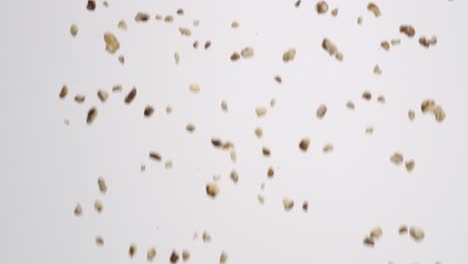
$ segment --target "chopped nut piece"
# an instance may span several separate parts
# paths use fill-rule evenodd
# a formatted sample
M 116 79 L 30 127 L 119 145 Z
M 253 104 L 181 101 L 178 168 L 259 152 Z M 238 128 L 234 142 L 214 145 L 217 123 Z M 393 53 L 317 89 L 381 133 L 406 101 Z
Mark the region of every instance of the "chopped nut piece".
M 94 121 L 97 115 L 97 109 L 94 107 L 92 107 L 88 112 L 87 116 L 87 120 L 86 120 L 88 125 L 92 124 Z
M 129 251 L 128 252 L 130 257 L 133 258 L 136 253 L 137 249 L 136 245 L 132 243 L 129 248 Z
M 283 53 L 282 59 L 284 63 L 287 63 L 294 60 L 295 58 L 296 53 L 296 49 L 292 48 L 289 49 Z
M 156 258 L 157 253 L 155 248 L 153 247 L 152 247 L 148 249 L 147 254 L 147 261 L 151 262 L 155 260 L 154 259 Z
M 76 24 L 72 24 L 70 27 L 70 34 L 74 37 L 76 37 L 77 33 L 78 35 L 79 30 L 78 26 Z
M 148 13 L 142 12 L 137 12 L 137 13 L 134 18 L 136 22 L 146 22 L 150 19 L 150 15 Z
M 403 225 L 399 227 L 399 234 L 402 235 L 403 235 L 408 233 L 408 227 L 405 225 Z
M 222 100 L 221 103 L 221 108 L 223 112 L 228 112 L 228 105 L 226 101 L 224 100 Z
M 169 15 L 164 18 L 164 22 L 170 23 L 173 22 L 174 19 L 173 16 Z
M 412 238 L 416 241 L 420 241 L 424 239 L 425 235 L 425 234 L 424 230 L 418 227 L 414 226 L 412 226 L 411 228 L 410 226 L 409 232 Z
M 248 58 L 252 58 L 254 55 L 254 49 L 251 47 L 246 47 L 242 49 L 241 54 L 242 57 L 247 59 Z
M 390 43 L 387 41 L 382 41 L 380 44 L 380 45 L 385 51 L 389 51 L 390 49 Z
M 166 110 L 165 108 L 166 112 L 166 114 L 168 114 L 172 113 L 172 109 L 173 110 L 171 106 L 166 106 Z
M 308 208 L 309 206 L 307 201 L 304 201 L 302 207 L 302 208 L 304 212 L 308 212 Z
M 120 48 L 120 44 L 118 40 L 113 33 L 109 32 L 105 32 L 107 33 L 104 33 L 104 40 L 106 45 L 105 49 L 111 54 L 113 54 Z
M 363 20 L 363 19 L 360 15 L 357 20 L 357 24 L 360 25 L 362 24 Z
M 381 14 L 381 12 L 379 8 L 375 3 L 371 2 L 370 2 L 367 7 L 368 10 L 373 13 L 375 17 L 379 17 Z
M 107 186 L 104 178 L 103 177 L 99 177 L 98 180 L 98 186 L 101 193 L 105 194 L 107 191 Z
M 378 96 L 377 101 L 380 103 L 384 104 L 386 101 L 384 96 L 383 95 L 379 95 L 381 96 Z
M 434 110 L 436 106 L 435 101 L 431 99 L 427 99 L 423 101 L 421 105 L 421 111 L 424 113 L 430 112 L 434 111 Z
M 338 50 L 336 46 L 330 39 L 326 38 L 324 38 L 321 45 L 324 50 L 327 51 L 330 56 L 331 56 L 335 55 L 338 51 Z
M 255 130 L 255 134 L 257 138 L 261 138 L 263 135 L 263 129 L 259 127 L 258 126 Z
M 437 44 L 437 37 L 436 36 L 432 36 L 429 40 L 428 38 L 428 42 L 430 45 L 434 45 Z
M 197 20 L 193 20 L 193 25 L 194 27 L 198 27 L 200 23 L 200 21 L 196 19 Z
M 128 28 L 127 24 L 124 20 L 120 20 L 118 23 L 118 28 L 124 31 L 126 31 Z
M 265 147 L 263 147 L 262 150 L 262 154 L 267 157 L 269 157 L 271 154 L 271 152 L 269 148 Z
M 372 238 L 368 237 L 366 237 L 363 241 L 364 245 L 371 247 L 373 247 L 375 244 L 374 240 Z
M 348 101 L 346 104 L 346 107 L 351 110 L 354 110 L 355 108 L 355 106 L 353 102 L 352 101 Z
M 80 203 L 77 203 L 75 207 L 74 212 L 75 216 L 80 217 L 82 215 L 83 211 L 82 207 Z
M 283 200 L 283 206 L 286 211 L 290 211 L 294 206 L 294 201 L 291 199 L 287 197 L 284 197 Z
M 205 50 L 209 48 L 210 46 L 211 48 L 211 41 L 206 41 L 204 45 Z
M 397 152 L 396 152 L 390 157 L 390 161 L 396 165 L 401 165 L 403 162 L 403 155 L 401 153 Z
M 377 75 L 381 75 L 382 73 L 382 71 L 379 65 L 375 65 L 373 69 L 373 73 Z
M 343 54 L 342 53 L 338 51 L 335 55 L 336 60 L 341 61 L 339 62 L 343 61 Z
M 219 259 L 220 264 L 225 264 L 227 261 L 228 257 L 227 253 L 223 251 L 220 256 L 220 261 Z
M 335 8 L 331 10 L 331 14 L 334 18 L 335 17 L 338 15 L 338 8 Z
M 409 160 L 411 161 L 406 161 L 405 164 L 406 169 L 408 172 L 412 172 L 413 171 L 415 166 L 415 161 L 413 160 Z
M 169 161 L 166 161 L 164 165 L 166 169 L 172 169 L 173 165 L 173 162 L 171 160 L 167 160 Z
M 195 130 L 195 125 L 191 123 L 190 123 L 186 125 L 186 130 L 191 133 L 193 133 Z
M 256 109 L 256 113 L 257 117 L 261 118 L 265 116 L 267 112 L 267 108 L 263 107 L 257 107 Z
M 175 52 L 174 55 L 175 64 L 179 64 L 180 60 L 180 56 L 178 52 Z
M 84 95 L 78 94 L 77 95 L 76 94 L 74 98 L 75 102 L 76 102 L 80 104 L 84 102 L 86 97 Z
M 440 122 L 444 121 L 445 117 L 445 113 L 443 109 L 439 106 L 436 106 L 435 110 L 434 108 L 434 112 L 436 120 L 436 121 Z
M 190 258 L 190 252 L 187 250 L 183 250 L 182 253 L 182 260 L 184 261 L 188 261 Z
M 212 138 L 211 141 L 212 145 L 215 147 L 221 147 L 222 145 L 222 144 L 221 140 L 216 138 Z
M 273 97 L 270 101 L 270 106 L 271 108 L 275 107 L 276 103 L 276 101 Z
M 325 105 L 321 105 L 317 108 L 316 113 L 316 117 L 319 119 L 323 119 L 323 118 L 327 112 L 327 107 Z
M 413 121 L 415 118 L 415 112 L 413 110 L 409 110 L 408 113 L 408 117 L 410 121 Z
M 95 241 L 96 241 L 96 245 L 99 246 L 101 246 L 101 248 L 104 244 L 104 239 L 100 236 L 96 236 Z
M 394 46 L 396 46 L 400 44 L 401 42 L 401 40 L 399 39 L 392 39 L 391 41 L 391 45 Z
M 159 21 L 162 20 L 163 16 L 162 18 L 162 15 L 158 14 L 155 16 L 155 19 Z
M 212 182 L 206 185 L 206 191 L 207 195 L 211 197 L 212 198 L 216 198 L 220 190 L 218 185 L 216 183 Z
M 371 135 L 369 134 L 373 134 L 374 130 L 374 128 L 372 127 L 367 127 L 365 131 L 365 133 Z
M 300 7 L 301 3 L 301 0 L 297 0 L 295 3 L 295 7 L 297 8 Z
M 234 29 L 239 27 L 239 23 L 236 21 L 232 21 L 231 25 L 231 29 L 232 27 Z
M 331 144 L 326 144 L 323 148 L 323 152 L 325 153 L 329 153 L 333 151 L 334 150 L 334 146 Z
M 270 178 L 274 177 L 275 172 L 273 168 L 271 167 L 269 167 L 267 172 L 267 176 Z
M 276 75 L 274 78 L 275 81 L 280 84 L 282 83 L 282 79 L 280 75 Z
M 188 37 L 192 35 L 190 34 L 192 34 L 190 29 L 188 28 L 181 27 L 180 26 L 179 31 L 182 36 L 186 36 Z
M 419 45 L 420 43 L 423 47 L 427 48 L 431 45 L 428 43 L 428 41 L 425 36 L 421 36 L 418 41 L 419 41 Z
M 362 98 L 368 101 L 371 100 L 372 96 L 370 92 L 368 91 L 364 91 L 362 95 Z
M 144 110 L 144 116 L 146 117 L 150 117 L 152 116 L 154 112 L 154 108 L 152 106 L 148 105 L 147 105 Z
M 264 196 L 260 194 L 258 196 L 257 194 L 257 199 L 259 203 L 263 205 L 264 203 Z
M 299 147 L 302 151 L 306 152 L 308 150 L 310 143 L 310 139 L 306 137 L 306 138 L 301 139 L 299 143 Z
M 96 3 L 95 0 L 88 0 L 87 5 L 86 7 L 88 11 L 94 11 L 96 7 Z
M 125 58 L 124 55 L 120 55 L 118 58 L 118 61 L 122 64 L 126 63 L 125 62 Z
M 400 28 L 400 32 L 411 38 L 415 36 L 415 29 L 410 25 L 401 25 Z
M 99 200 L 95 200 L 94 206 L 96 211 L 99 213 L 101 213 L 103 209 L 103 205 L 101 201 Z
M 325 1 L 321 1 L 316 4 L 316 10 L 318 14 L 325 14 L 328 10 L 328 5 Z
M 240 57 L 239 53 L 235 52 L 230 56 L 231 61 L 236 61 L 240 59 Z
M 192 93 L 196 93 L 195 94 L 200 92 L 200 88 L 199 84 L 195 83 L 193 83 L 189 85 L 189 89 Z
M 153 151 L 149 153 L 149 158 L 150 158 L 157 161 L 161 161 L 162 158 L 160 154 L 156 152 Z
M 112 88 L 112 92 L 117 93 L 117 92 L 121 92 L 122 90 L 122 86 L 120 85 L 114 85 Z
M 177 14 L 178 15 L 184 15 L 184 10 L 180 8 L 179 9 L 178 8 L 176 12 Z
M 204 231 L 202 235 L 202 238 L 203 242 L 211 242 L 212 238 L 210 234 L 206 231 Z
M 179 254 L 177 252 L 173 251 L 172 252 L 170 256 L 170 262 L 173 263 L 177 263 L 179 259 Z
M 137 94 L 137 91 L 135 87 L 132 88 L 132 89 L 127 95 L 124 100 L 124 101 L 126 104 L 130 104 L 133 101 Z
M 68 94 L 68 87 L 65 85 L 63 85 L 61 89 L 59 94 L 59 98 L 62 99 L 66 98 L 66 97 Z
M 232 170 L 230 173 L 230 177 L 233 182 L 236 183 L 238 182 L 239 178 L 238 174 L 236 170 Z
M 102 101 L 101 102 L 105 103 L 109 96 L 109 95 L 107 91 L 103 90 L 98 90 L 97 94 L 98 98 Z
M 382 236 L 383 232 L 381 228 L 380 227 L 376 227 L 372 229 L 370 233 L 370 238 L 374 239 L 372 240 L 376 240 L 378 239 Z

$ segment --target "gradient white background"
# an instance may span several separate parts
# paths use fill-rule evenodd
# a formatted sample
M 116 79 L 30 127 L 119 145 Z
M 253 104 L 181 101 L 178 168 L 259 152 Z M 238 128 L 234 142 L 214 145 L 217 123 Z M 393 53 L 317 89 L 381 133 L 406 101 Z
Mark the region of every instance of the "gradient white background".
M 384 15 L 376 19 L 366 9 L 367 1 L 328 1 L 330 8 L 339 7 L 339 17 L 318 16 L 314 10 L 315 1 L 304 0 L 300 8 L 294 8 L 294 1 L 214 1 L 110 0 L 108 9 L 99 1 L 95 12 L 87 12 L 86 1 L 19 1 L 5 1 L 0 11 L 0 90 L 1 126 L 0 155 L 0 263 L 145 263 L 147 247 L 157 247 L 157 263 L 168 263 L 171 250 L 190 249 L 192 263 L 218 263 L 221 250 L 229 254 L 229 263 L 426 263 L 468 263 L 468 163 L 467 88 L 468 50 L 466 1 L 377 1 Z M 399 24 L 413 24 L 417 34 L 437 35 L 439 43 L 427 50 L 398 32 Z M 104 50 L 103 34 L 107 30 L 118 35 L 126 62 L 124 66 Z M 445 110 L 447 117 L 441 124 L 419 111 L 421 100 L 433 97 Z M 234 141 L 239 160 L 234 165 L 227 154 L 213 148 L 210 142 L 211 136 Z M 401 224 L 421 226 L 426 232 L 426 239 L 419 243 L 397 233 Z M 396 150 L 417 162 L 412 174 L 390 163 L 389 157 Z M 326 54 L 320 46 L 324 37 L 331 38 L 345 55 L 341 64 Z M 215 201 L 206 197 L 204 186 L 215 175 L 221 175 L 221 192 Z M 362 240 L 373 226 L 382 226 L 384 233 L 374 248 L 363 247 Z M 228 56 L 248 45 L 255 48 L 255 58 L 231 63 Z M 95 97 L 98 89 L 110 89 L 115 84 L 123 84 L 123 94 L 113 94 L 104 105 Z M 174 161 L 172 171 L 146 157 L 151 149 Z M 275 97 L 278 104 L 260 121 L 255 114 L 255 107 L 268 104 Z M 379 46 L 380 40 L 402 38 L 402 44 L 385 53 Z M 85 124 L 86 112 L 92 106 L 98 106 L 99 115 L 92 127 Z M 145 24 L 136 24 L 133 19 L 137 11 L 151 12 L 153 19 Z M 290 47 L 297 49 L 296 61 L 284 65 L 281 54 Z M 208 230 L 214 238 L 210 244 L 192 238 L 194 232 Z M 122 99 L 132 86 L 137 86 L 138 94 L 132 105 L 125 105 Z M 284 196 L 292 197 L 297 202 L 293 212 L 284 212 L 281 201 Z M 312 138 L 309 153 L 301 153 L 296 145 L 305 136 Z M 109 191 L 106 195 L 100 194 L 96 185 L 99 175 L 106 178 Z M 155 14 L 173 14 L 176 20 L 171 24 L 154 21 Z M 315 108 L 325 103 L 329 110 L 324 120 L 315 119 Z M 209 50 L 191 48 L 194 40 L 213 42 Z M 155 115 L 150 119 L 142 118 L 145 104 L 155 105 Z M 59 100 L 58 93 L 63 84 L 69 85 L 70 93 L 66 101 Z M 180 37 L 178 26 L 188 26 L 194 31 L 191 38 Z M 99 216 L 92 207 L 96 198 L 103 200 L 105 210 Z M 188 85 L 193 82 L 201 84 L 201 92 L 197 96 L 188 92 Z M 77 219 L 72 212 L 77 201 L 84 206 L 84 215 Z M 128 257 L 128 247 L 133 241 L 139 248 L 134 260 Z M 228 178 L 231 169 L 236 169 L 241 177 L 236 186 Z M 360 94 L 367 89 L 374 95 L 372 102 L 361 101 Z M 334 143 L 335 152 L 325 155 L 320 150 L 327 143 Z M 82 106 L 71 99 L 78 92 L 88 97 Z M 70 37 L 69 28 L 73 22 L 81 28 L 76 38 Z M 129 28 L 127 32 L 118 31 L 117 24 L 120 19 L 126 19 Z M 260 148 L 265 145 L 273 150 L 270 158 L 262 157 Z M 275 179 L 267 180 L 266 171 L 270 165 L 276 168 Z M 256 126 L 264 127 L 264 137 L 260 140 L 253 135 Z M 195 134 L 188 134 L 184 128 L 189 121 L 197 126 Z M 406 114 L 409 108 L 417 111 L 416 120 L 410 123 Z M 94 240 L 98 234 L 106 240 L 103 248 L 96 247 Z M 344 103 L 351 99 L 357 104 L 354 112 L 347 110 Z M 382 77 L 371 74 L 376 63 L 384 70 Z M 224 98 L 229 104 L 229 113 L 222 113 L 220 103 Z M 309 200 L 309 214 L 299 209 L 303 200 Z M 175 65 L 173 55 L 176 50 L 182 55 L 180 65 Z M 371 137 L 363 132 L 367 126 L 373 126 L 376 132 Z M 382 93 L 388 102 L 381 105 L 374 99 Z M 275 84 L 274 74 L 282 74 L 283 85 Z M 265 197 L 265 205 L 259 205 L 256 197 L 261 192 Z M 229 27 L 233 19 L 241 23 L 235 31 Z M 173 114 L 165 115 L 165 105 L 173 106 Z M 177 8 L 185 9 L 185 16 L 175 16 Z M 191 26 L 193 19 L 201 20 L 198 29 Z M 356 25 L 358 15 L 364 18 L 363 26 Z M 62 123 L 66 117 L 72 122 L 68 128 Z M 140 164 L 146 164 L 147 172 L 140 172 Z M 266 183 L 264 192 L 259 189 L 262 182 Z

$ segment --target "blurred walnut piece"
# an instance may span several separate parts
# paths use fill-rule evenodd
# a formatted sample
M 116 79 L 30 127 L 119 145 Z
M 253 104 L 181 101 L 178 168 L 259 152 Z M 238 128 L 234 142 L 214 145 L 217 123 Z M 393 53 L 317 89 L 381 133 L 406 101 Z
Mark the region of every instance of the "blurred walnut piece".
M 104 40 L 106 45 L 105 49 L 111 54 L 113 54 L 120 48 L 120 44 L 118 40 L 114 34 L 110 32 L 106 32 L 105 34 L 104 32 Z

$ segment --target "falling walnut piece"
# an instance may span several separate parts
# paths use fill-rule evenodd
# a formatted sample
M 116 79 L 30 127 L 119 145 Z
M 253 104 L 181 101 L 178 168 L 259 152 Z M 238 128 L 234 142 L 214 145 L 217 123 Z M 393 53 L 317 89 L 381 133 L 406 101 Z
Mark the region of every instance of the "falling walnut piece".
M 68 89 L 67 85 L 63 85 L 61 89 L 59 94 L 59 98 L 62 99 L 66 98 L 66 97 L 68 94 Z
M 125 31 L 128 29 L 127 23 L 123 20 L 121 20 L 118 22 L 118 26 L 117 24 L 118 29 Z
M 95 0 L 88 0 L 87 3 L 86 9 L 89 11 L 94 11 L 96 7 L 96 3 Z
M 323 119 L 325 115 L 327 112 L 327 107 L 325 105 L 321 105 L 317 108 L 316 113 L 316 117 L 319 119 Z
M 83 211 L 82 207 L 80 203 L 77 203 L 75 207 L 74 212 L 75 216 L 80 217 L 82 215 Z
M 355 108 L 355 106 L 353 102 L 352 101 L 348 101 L 346 104 L 346 107 L 350 110 L 354 110 Z
M 107 186 L 104 178 L 103 177 L 99 177 L 98 180 L 98 186 L 101 193 L 105 194 L 107 191 Z
M 261 138 L 263 135 L 263 129 L 259 127 L 258 126 L 255 130 L 255 134 L 257 138 Z
M 190 258 L 190 252 L 188 250 L 184 249 L 182 252 L 182 259 L 184 262 L 189 260 Z
M 124 64 L 125 64 L 125 56 L 123 55 L 119 55 L 118 59 L 119 63 Z
M 362 98 L 365 100 L 370 101 L 372 97 L 371 93 L 368 91 L 364 91 L 362 95 Z
M 92 107 L 88 112 L 86 121 L 88 125 L 92 124 L 97 116 L 97 109 L 94 107 Z
M 316 7 L 315 8 L 318 14 L 325 14 L 328 10 L 328 4 L 324 1 L 319 1 L 316 5 Z
M 107 91 L 100 89 L 102 90 L 98 90 L 97 95 L 98 97 L 103 103 L 106 102 L 109 96 L 109 93 Z
M 399 234 L 402 235 L 403 235 L 408 233 L 408 227 L 405 225 L 403 225 L 399 227 Z
M 308 212 L 308 210 L 309 206 L 307 201 L 304 201 L 302 207 L 302 208 L 304 212 Z
M 369 247 L 374 247 L 375 243 L 373 239 L 370 237 L 366 237 L 366 239 L 365 237 L 363 241 L 364 245 L 365 245 Z
M 243 48 L 241 52 L 241 56 L 246 59 L 251 58 L 254 56 L 254 49 L 251 47 L 246 47 L 244 48 Z
M 323 152 L 325 153 L 329 153 L 333 151 L 334 150 L 334 146 L 331 144 L 326 144 L 323 148 Z
M 306 138 L 301 139 L 299 143 L 299 148 L 304 152 L 306 152 L 308 150 L 310 143 L 310 139 L 306 137 Z
M 177 9 L 176 14 L 181 16 L 184 15 L 184 10 L 182 8 L 178 8 L 180 9 Z
M 377 240 L 378 239 L 382 236 L 383 232 L 381 228 L 380 227 L 376 227 L 374 228 L 370 231 L 370 235 L 369 235 L 373 240 Z
M 221 264 L 225 264 L 227 261 L 228 257 L 227 253 L 223 251 L 220 256 L 219 263 Z
M 357 24 L 360 25 L 362 24 L 363 20 L 363 19 L 360 15 L 357 19 Z
M 220 106 L 221 104 L 221 108 L 223 112 L 228 112 L 228 105 L 226 101 L 224 100 L 222 100 Z
M 374 128 L 372 127 L 368 127 L 365 129 L 365 133 L 369 135 L 373 134 L 374 130 Z
M 118 40 L 114 34 L 110 32 L 106 32 L 105 34 L 104 32 L 104 40 L 106 45 L 105 49 L 111 54 L 113 54 L 120 48 L 120 44 Z
M 235 29 L 239 27 L 240 26 L 239 22 L 235 21 L 232 21 L 231 24 L 231 28 Z
M 415 36 L 415 29 L 410 25 L 401 25 L 400 28 L 400 32 L 411 38 Z
M 239 176 L 236 170 L 232 170 L 230 173 L 230 179 L 235 183 L 237 183 L 239 179 Z
M 192 35 L 192 33 L 190 29 L 189 28 L 181 27 L 180 26 L 179 31 L 182 36 L 186 36 L 188 37 Z
M 409 110 L 408 113 L 408 117 L 410 121 L 414 121 L 415 117 L 415 112 L 413 110 Z
M 76 37 L 77 33 L 78 35 L 79 30 L 78 26 L 76 24 L 72 24 L 70 27 L 70 34 L 74 37 Z
M 102 247 L 104 244 L 104 239 L 100 236 L 96 236 L 95 241 L 97 246 L 98 246 Z
M 401 153 L 397 152 L 396 152 L 390 157 L 390 161 L 394 164 L 398 166 L 402 164 L 403 162 L 403 155 Z
M 180 61 L 180 56 L 178 52 L 175 52 L 174 55 L 174 60 L 176 65 L 178 65 Z
M 101 213 L 103 209 L 103 205 L 101 201 L 99 200 L 95 200 L 94 206 L 95 210 L 99 213 Z
M 196 94 L 200 92 L 200 88 L 201 89 L 199 84 L 195 83 L 193 83 L 189 85 L 189 89 L 191 92 Z
M 375 3 L 371 2 L 367 5 L 368 12 L 369 11 L 373 13 L 375 17 L 377 17 L 381 16 L 381 12 L 379 8 Z
M 297 0 L 294 5 L 296 8 L 299 8 L 301 4 L 301 0 Z
M 286 211 L 290 211 L 294 206 L 294 201 L 291 199 L 287 197 L 284 197 L 282 201 L 283 202 L 283 206 L 285 210 Z
M 408 160 L 410 161 L 406 161 L 405 164 L 406 169 L 408 172 L 412 172 L 414 169 L 415 165 L 415 161 L 413 160 Z
M 433 113 L 435 117 L 436 121 L 440 122 L 444 121 L 445 117 L 445 113 L 442 107 L 441 106 L 436 104 L 434 100 L 430 99 L 425 99 L 421 104 L 421 111 L 424 113 Z
M 179 254 L 175 251 L 173 250 L 170 256 L 170 262 L 174 264 L 178 262 L 179 258 Z
M 205 50 L 210 48 L 212 43 L 211 44 L 211 40 L 210 42 L 209 40 L 205 42 L 204 47 Z
M 150 158 L 156 161 L 161 161 L 161 159 L 162 159 L 160 154 L 156 152 L 153 151 L 149 153 L 149 158 Z
M 258 196 L 257 194 L 257 199 L 260 204 L 263 205 L 265 201 L 264 198 L 264 196 L 260 194 Z
M 190 123 L 188 124 L 187 124 L 185 128 L 186 128 L 186 129 L 189 133 L 193 133 L 194 132 L 196 128 L 194 124 Z
M 152 106 L 148 105 L 147 105 L 144 110 L 144 116 L 146 117 L 150 117 L 152 116 L 154 112 L 154 108 Z
M 236 61 L 240 59 L 240 57 L 239 53 L 235 52 L 233 53 L 232 54 L 230 57 L 231 62 L 232 61 Z
M 277 83 L 281 84 L 282 83 L 282 79 L 280 75 L 275 75 L 274 79 Z
M 394 46 L 400 45 L 401 41 L 400 39 L 392 39 L 391 41 L 391 45 Z
M 267 108 L 265 107 L 257 107 L 256 110 L 256 114 L 258 118 L 261 118 L 265 116 L 267 112 Z
M 150 262 L 154 261 L 154 260 L 156 257 L 157 253 L 155 248 L 153 247 L 152 247 L 147 250 L 147 261 Z
M 148 13 L 144 12 L 137 12 L 137 13 L 134 18 L 136 22 L 146 22 L 150 19 L 150 15 Z
M 267 174 L 268 178 L 273 178 L 275 173 L 274 169 L 271 167 L 269 167 L 267 171 Z
M 296 49 L 292 48 L 289 49 L 283 53 L 282 59 L 284 63 L 287 63 L 293 61 L 295 58 L 296 53 Z
M 212 198 L 216 198 L 220 190 L 218 184 L 214 182 L 210 182 L 212 183 L 208 183 L 205 188 L 206 190 L 207 195 L 211 197 Z
M 381 75 L 382 73 L 382 71 L 379 65 L 375 65 L 373 69 L 373 73 L 376 75 Z
M 164 18 L 164 22 L 169 23 L 173 22 L 174 19 L 172 15 L 168 15 Z
M 336 46 L 330 39 L 326 38 L 324 38 L 321 45 L 324 50 L 327 51 L 330 56 L 331 56 L 335 55 L 338 51 L 338 50 Z
M 425 238 L 425 234 L 424 230 L 418 227 L 414 226 L 411 226 L 409 230 L 410 235 L 414 240 L 419 242 Z
M 202 238 L 203 242 L 211 242 L 212 238 L 210 234 L 206 231 L 205 230 L 202 234 Z
M 86 98 L 84 95 L 78 94 L 74 97 L 75 102 L 80 104 L 84 102 Z
M 380 43 L 381 49 L 382 47 L 385 51 L 389 51 L 390 49 L 390 43 L 387 41 L 383 41 Z
M 386 101 L 385 96 L 381 95 L 377 97 L 377 101 L 382 104 L 384 104 Z
M 335 17 L 338 15 L 338 8 L 335 8 L 331 10 L 331 14 L 334 18 Z
M 124 101 L 126 104 L 130 104 L 135 98 L 137 94 L 137 91 L 135 87 L 132 88 L 132 89 L 127 95 L 124 100 Z
M 271 153 L 270 149 L 266 147 L 262 147 L 262 152 L 263 156 L 268 157 L 272 154 Z
M 129 249 L 128 253 L 131 258 L 133 258 L 136 253 L 137 249 L 136 245 L 132 243 L 129 248 Z
M 165 169 L 172 169 L 173 165 L 173 164 L 172 160 L 167 160 L 164 165 Z

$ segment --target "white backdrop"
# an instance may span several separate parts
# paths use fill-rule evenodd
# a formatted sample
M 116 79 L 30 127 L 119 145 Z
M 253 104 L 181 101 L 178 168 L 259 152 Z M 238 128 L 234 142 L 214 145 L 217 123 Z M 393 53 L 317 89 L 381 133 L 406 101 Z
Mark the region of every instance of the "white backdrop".
M 214 1 L 110 0 L 106 9 L 99 0 L 95 12 L 86 11 L 86 1 L 5 1 L 0 11 L 1 48 L 0 53 L 0 119 L 2 123 L 0 142 L 0 202 L 1 208 L 0 263 L 146 263 L 146 250 L 153 245 L 157 250 L 156 263 L 168 263 L 171 250 L 189 249 L 192 263 L 218 263 L 222 251 L 228 252 L 228 263 L 426 263 L 468 263 L 468 180 L 468 129 L 466 116 L 468 52 L 466 1 L 378 1 L 383 16 L 376 18 L 366 10 L 367 1 L 328 1 L 330 9 L 339 7 L 339 16 L 317 15 L 314 9 L 316 1 L 303 1 L 300 8 L 294 8 L 294 1 Z M 437 123 L 431 115 L 422 115 L 419 109 L 422 100 L 432 98 L 443 107 L 447 115 L 444 123 Z M 210 146 L 212 136 L 234 142 L 239 160 L 233 165 L 227 154 Z M 401 224 L 421 226 L 427 235 L 420 243 L 397 233 Z M 114 57 L 104 51 L 103 34 L 106 30 L 115 33 L 122 45 Z M 391 163 L 388 158 L 397 150 L 417 163 L 412 173 Z M 329 37 L 345 55 L 342 63 L 328 56 L 321 47 L 323 37 Z M 255 51 L 254 58 L 233 63 L 228 59 L 232 52 L 251 45 Z M 373 226 L 381 226 L 384 234 L 372 249 L 361 242 Z M 204 188 L 214 175 L 221 175 L 219 196 L 214 200 L 207 197 Z M 95 96 L 98 89 L 110 90 L 114 84 L 123 84 L 123 94 L 112 94 L 104 105 Z M 147 158 L 150 150 L 159 151 L 164 159 L 174 161 L 172 171 Z M 425 50 L 417 41 L 421 34 L 438 36 L 438 44 Z M 262 120 L 255 116 L 255 107 L 268 105 L 272 97 L 278 102 Z M 416 30 L 416 38 L 410 39 L 399 33 L 399 24 L 412 24 Z M 153 17 L 147 24 L 136 24 L 133 19 L 137 11 L 149 11 Z M 380 41 L 401 38 L 401 44 L 386 52 L 379 47 Z M 297 52 L 294 62 L 284 64 L 280 58 L 287 48 L 295 48 Z M 93 126 L 86 125 L 86 111 L 95 105 L 99 112 Z M 193 239 L 193 233 L 206 230 L 213 236 L 211 244 Z M 132 105 L 124 105 L 123 98 L 134 85 L 139 93 Z M 307 154 L 299 151 L 297 144 L 304 136 L 310 137 L 311 145 Z M 283 196 L 291 197 L 297 203 L 290 213 L 282 209 Z M 323 121 L 315 118 L 315 109 L 325 103 L 329 109 Z M 99 193 L 96 179 L 101 176 L 106 179 L 108 190 L 106 196 Z M 174 15 L 173 24 L 155 21 L 154 14 Z M 209 50 L 192 48 L 194 40 L 213 42 Z M 149 119 L 143 118 L 143 109 L 148 104 L 155 106 L 155 115 Z M 58 93 L 64 83 L 71 90 L 66 100 L 59 100 Z M 179 36 L 179 26 L 191 27 L 193 33 L 190 38 Z M 105 207 L 101 215 L 94 212 L 94 199 L 101 199 Z M 239 172 L 239 183 L 235 186 L 228 177 L 232 168 Z M 85 209 L 81 218 L 74 217 L 73 210 L 78 201 Z M 194 95 L 188 91 L 188 84 L 200 83 L 201 93 Z M 127 255 L 130 243 L 137 244 L 138 252 L 133 260 Z M 72 97 L 78 93 L 88 96 L 84 104 L 76 104 Z M 371 103 L 359 99 L 365 89 L 373 93 Z M 117 22 L 122 19 L 127 20 L 128 32 L 117 30 Z M 69 28 L 75 22 L 80 30 L 76 38 L 70 37 Z M 334 152 L 324 155 L 321 150 L 326 143 L 334 144 Z M 194 134 L 187 133 L 184 126 L 191 121 L 197 126 Z M 264 137 L 257 140 L 253 130 L 260 125 L 264 130 Z M 277 170 L 274 179 L 267 179 L 266 171 L 270 165 Z M 357 106 L 354 112 L 347 110 L 344 103 L 352 99 Z M 411 123 L 406 116 L 409 109 L 416 109 L 416 119 Z M 262 145 L 272 149 L 270 159 L 261 155 Z M 95 235 L 101 235 L 105 242 L 104 247 L 96 247 Z M 380 77 L 371 73 L 375 63 L 384 71 Z M 309 201 L 309 212 L 305 215 L 300 207 L 303 200 Z M 220 100 L 228 101 L 229 113 L 221 112 Z M 181 54 L 180 65 L 175 65 L 173 55 L 176 50 Z M 279 85 L 272 79 L 277 73 L 283 77 L 283 84 Z M 386 104 L 380 104 L 374 99 L 379 95 L 386 96 Z M 375 128 L 373 136 L 363 133 L 368 125 Z M 126 65 L 119 65 L 118 54 L 125 54 Z M 257 194 L 264 194 L 265 205 L 258 204 Z M 240 27 L 234 30 L 229 26 L 233 20 L 239 21 Z M 177 8 L 184 8 L 185 16 L 175 15 Z M 165 114 L 167 104 L 173 107 L 172 115 Z M 191 26 L 194 19 L 200 19 L 199 27 Z M 358 26 L 355 19 L 363 16 L 363 24 Z M 146 172 L 139 171 L 141 164 L 146 164 Z M 70 126 L 64 126 L 64 119 L 70 119 Z

